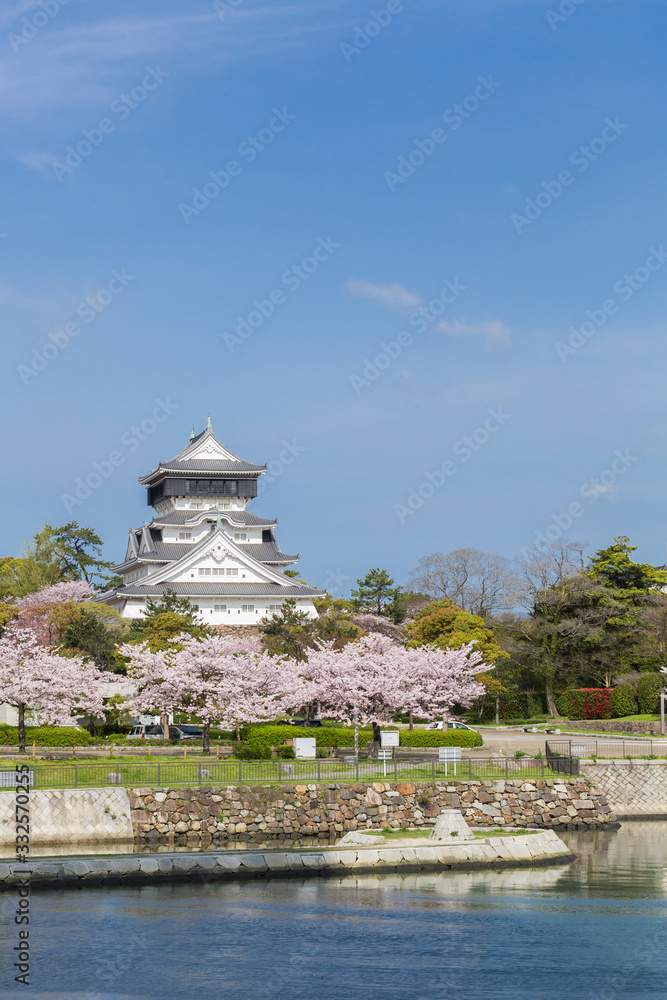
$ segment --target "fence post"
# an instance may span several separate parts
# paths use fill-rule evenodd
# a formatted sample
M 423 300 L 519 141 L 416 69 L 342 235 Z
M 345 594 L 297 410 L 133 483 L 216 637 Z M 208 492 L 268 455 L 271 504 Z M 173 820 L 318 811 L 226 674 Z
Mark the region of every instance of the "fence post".
M 544 768 L 544 760 L 542 757 L 540 760 L 541 766 L 542 777 L 543 779 L 545 775 Z
M 75 784 L 74 782 L 75 789 L 78 785 L 78 766 L 75 762 Z
M 321 778 L 321 762 L 319 758 L 317 760 L 317 772 L 318 782 L 320 782 Z
M 432 769 L 431 767 L 432 773 L 432 780 L 434 783 L 435 777 L 435 762 L 433 758 L 432 763 Z
M 506 780 L 508 780 L 509 772 L 509 758 L 506 758 L 505 765 L 505 776 Z
M 356 762 L 355 767 L 356 777 L 357 783 L 359 780 L 359 761 L 358 754 L 355 758 Z
M 160 774 L 161 772 L 161 765 L 159 761 L 158 760 L 157 769 L 157 784 L 160 788 L 161 786 Z
M 198 783 L 201 787 L 202 782 L 201 771 L 201 763 L 198 763 Z
M 469 758 L 469 780 L 472 780 L 472 758 Z
M 282 763 L 279 759 L 278 764 L 278 777 L 279 783 L 282 779 Z
M 242 762 L 243 761 L 239 760 L 239 783 L 242 783 Z
M 395 784 L 397 781 L 397 760 L 395 756 L 394 758 L 394 776 Z

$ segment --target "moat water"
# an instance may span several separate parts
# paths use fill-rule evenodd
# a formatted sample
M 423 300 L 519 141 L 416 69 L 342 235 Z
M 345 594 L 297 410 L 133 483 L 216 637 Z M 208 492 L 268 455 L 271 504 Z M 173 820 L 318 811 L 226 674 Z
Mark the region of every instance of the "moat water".
M 0 991 L 7 1000 L 22 997 L 44 1000 L 173 1000 L 205 996 L 230 1000 L 294 1000 L 306 996 L 324 1000 L 382 1000 L 441 1000 L 663 1000 L 667 992 L 667 822 L 627 823 L 619 832 L 567 833 L 562 836 L 579 857 L 575 864 L 543 868 L 399 876 L 395 875 L 224 883 L 160 885 L 32 891 L 30 937 L 30 988 L 14 984 L 12 951 L 18 929 L 14 924 L 15 892 L 0 895 Z

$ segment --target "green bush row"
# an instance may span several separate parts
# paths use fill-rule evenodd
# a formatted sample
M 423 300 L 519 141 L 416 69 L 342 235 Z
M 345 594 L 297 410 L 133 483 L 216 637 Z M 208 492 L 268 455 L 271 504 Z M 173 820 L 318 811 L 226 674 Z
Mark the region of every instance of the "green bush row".
M 637 695 L 641 713 L 646 714 L 654 714 L 660 712 L 660 689 L 666 684 L 666 679 L 663 674 L 651 673 L 647 673 L 640 676 L 637 683 Z
M 284 740 L 302 736 L 315 737 L 317 747 L 351 747 L 354 743 L 354 727 L 305 729 L 291 726 L 256 726 L 250 725 L 241 728 L 241 737 L 244 744 L 253 748 L 280 746 Z M 428 747 L 451 746 L 471 747 L 484 745 L 482 738 L 478 733 L 464 730 L 450 730 L 445 732 L 438 730 L 400 730 L 400 745 L 406 747 Z M 372 738 L 372 729 L 359 729 L 359 743 L 363 748 Z
M 26 727 L 26 744 L 30 745 L 34 742 L 39 746 L 83 746 L 94 745 L 100 742 L 89 734 L 86 730 L 82 730 L 72 727 L 56 727 L 43 726 L 39 727 Z M 18 727 L 2 724 L 0 728 L 0 746 L 18 745 Z

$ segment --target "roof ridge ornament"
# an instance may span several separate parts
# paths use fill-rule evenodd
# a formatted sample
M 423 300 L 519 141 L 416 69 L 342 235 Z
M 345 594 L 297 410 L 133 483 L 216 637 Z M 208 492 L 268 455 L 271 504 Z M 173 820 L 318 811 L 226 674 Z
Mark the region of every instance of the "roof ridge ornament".
M 195 437 L 196 437 L 194 425 L 192 425 L 190 435 L 190 442 L 194 441 Z
M 212 424 L 210 414 L 209 412 L 207 419 L 206 429 L 208 430 L 212 430 Z

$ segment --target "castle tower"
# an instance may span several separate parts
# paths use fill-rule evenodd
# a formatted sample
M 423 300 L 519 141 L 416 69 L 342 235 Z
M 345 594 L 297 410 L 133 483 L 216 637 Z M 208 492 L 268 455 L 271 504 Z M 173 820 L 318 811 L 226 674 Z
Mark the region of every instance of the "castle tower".
M 141 617 L 147 596 L 159 601 L 168 589 L 196 605 L 205 624 L 234 626 L 256 624 L 264 617 L 279 610 L 284 598 L 295 597 L 298 609 L 317 617 L 312 598 L 326 593 L 303 585 L 284 575 L 284 568 L 297 562 L 298 556 L 285 554 L 279 549 L 275 534 L 276 520 L 263 519 L 247 510 L 248 502 L 257 496 L 257 482 L 267 467 L 243 461 L 215 437 L 209 416 L 206 429 L 196 436 L 193 429 L 186 449 L 138 480 L 147 490 L 147 504 L 156 511 L 151 522 L 130 531 L 125 560 L 112 570 L 123 578 L 123 585 L 97 598 L 117 608 L 124 617 Z

